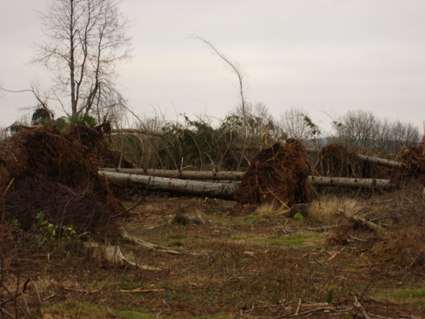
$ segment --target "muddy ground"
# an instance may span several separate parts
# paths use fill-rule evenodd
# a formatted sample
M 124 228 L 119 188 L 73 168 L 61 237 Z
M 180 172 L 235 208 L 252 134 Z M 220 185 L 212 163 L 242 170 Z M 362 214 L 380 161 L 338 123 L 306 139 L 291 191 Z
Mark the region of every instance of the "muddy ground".
M 121 226 L 131 235 L 160 246 L 153 250 L 119 238 L 104 238 L 104 242 L 120 246 L 127 259 L 138 264 L 137 268 L 93 260 L 81 243 L 53 240 L 42 234 L 32 238 L 32 248 L 22 247 L 2 259 L 2 308 L 12 315 L 20 312 L 19 318 L 41 318 L 40 308 L 45 318 L 288 318 L 367 318 L 425 318 L 425 285 L 423 264 L 416 260 L 419 255 L 418 246 L 405 247 L 403 237 L 392 241 L 392 235 L 384 238 L 363 225 L 358 225 L 342 220 L 320 221 L 310 216 L 302 219 L 286 218 L 286 211 L 276 211 L 264 205 L 261 211 L 246 207 L 235 208 L 232 201 L 183 197 L 172 197 L 165 194 L 154 194 L 146 197 L 142 203 L 130 211 Z M 364 200 L 370 219 L 377 221 L 388 217 L 389 207 L 396 198 L 394 194 L 380 194 Z M 406 205 L 415 199 L 400 193 L 397 198 Z M 422 230 L 409 230 L 405 233 L 421 237 Z M 27 279 L 33 279 L 35 286 L 30 281 L 22 294 L 19 293 Z M 129 209 L 137 200 L 123 203 Z M 29 310 L 26 316 L 24 312 L 19 305 Z M 1 318 L 10 318 L 4 312 Z

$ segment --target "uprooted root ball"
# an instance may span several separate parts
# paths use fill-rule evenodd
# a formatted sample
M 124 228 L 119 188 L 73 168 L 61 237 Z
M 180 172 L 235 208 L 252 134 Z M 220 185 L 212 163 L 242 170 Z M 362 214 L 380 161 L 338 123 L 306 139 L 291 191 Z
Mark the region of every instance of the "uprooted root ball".
M 257 204 L 277 201 L 285 204 L 291 206 L 296 203 L 300 203 L 311 202 L 316 196 L 316 192 L 308 178 L 310 171 L 309 157 L 306 150 L 300 141 L 293 139 L 289 139 L 283 147 L 279 142 L 275 144 L 271 147 L 259 152 L 253 159 L 251 165 L 245 174 L 239 187 L 235 194 L 235 199 L 238 204 Z
M 109 188 L 106 180 L 98 175 L 99 163 L 93 154 L 89 152 L 87 146 L 68 139 L 56 128 L 37 127 L 32 129 L 25 129 L 18 132 L 10 138 L 2 142 L 0 146 L 0 191 L 3 198 L 2 216 L 3 220 L 11 220 L 16 219 L 24 229 L 28 229 L 36 223 L 36 216 L 42 212 L 48 221 L 60 227 L 71 226 L 79 233 L 87 231 L 107 231 L 113 224 L 114 216 L 118 215 L 123 209 L 114 198 Z M 97 143 L 101 143 L 100 138 Z

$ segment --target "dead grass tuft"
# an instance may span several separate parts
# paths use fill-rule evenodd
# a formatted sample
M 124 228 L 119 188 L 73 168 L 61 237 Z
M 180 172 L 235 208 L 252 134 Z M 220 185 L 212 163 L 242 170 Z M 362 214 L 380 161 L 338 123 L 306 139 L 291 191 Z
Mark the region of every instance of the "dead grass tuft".
M 315 220 L 318 221 L 331 224 L 337 224 L 346 221 L 339 213 L 339 209 L 347 210 L 353 213 L 359 212 L 364 206 L 358 200 L 350 198 L 340 197 L 333 195 L 329 195 L 313 201 L 310 206 L 309 212 L 309 216 Z
M 258 206 L 255 211 L 255 214 L 257 214 L 260 216 L 265 217 L 270 216 L 270 217 L 282 215 L 289 211 L 289 209 L 283 205 L 279 204 L 275 201 L 267 203 L 265 203 Z

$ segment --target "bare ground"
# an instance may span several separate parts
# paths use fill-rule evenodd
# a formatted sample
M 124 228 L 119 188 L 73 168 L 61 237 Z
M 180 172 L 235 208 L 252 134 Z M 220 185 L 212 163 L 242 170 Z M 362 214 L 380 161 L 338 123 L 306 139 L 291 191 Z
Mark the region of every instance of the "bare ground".
M 412 265 L 420 255 L 424 243 L 410 244 L 409 237 L 416 236 L 422 240 L 423 227 L 406 228 L 406 237 L 396 237 L 390 232 L 387 238 L 366 227 L 341 220 L 324 222 L 311 217 L 300 219 L 287 218 L 283 212 L 265 208 L 260 212 L 246 207 L 234 208 L 234 202 L 219 200 L 151 195 L 129 213 L 121 225 L 130 235 L 158 245 L 157 249 L 150 249 L 123 239 L 104 238 L 105 242 L 118 245 L 129 260 L 137 263 L 138 267 L 120 266 L 88 258 L 86 250 L 74 240 L 65 244 L 40 239 L 39 235 L 31 239 L 32 245 L 23 245 L 2 255 L 1 306 L 4 311 L 1 318 L 42 318 L 40 310 L 46 318 L 303 318 L 425 318 L 425 285 L 423 263 Z M 367 199 L 369 219 L 379 222 L 379 218 L 395 210 L 394 206 L 384 208 L 395 196 L 389 194 Z M 25 286 L 26 279 L 32 279 L 35 285 L 31 281 Z M 143 269 L 142 266 L 150 266 L 151 270 Z

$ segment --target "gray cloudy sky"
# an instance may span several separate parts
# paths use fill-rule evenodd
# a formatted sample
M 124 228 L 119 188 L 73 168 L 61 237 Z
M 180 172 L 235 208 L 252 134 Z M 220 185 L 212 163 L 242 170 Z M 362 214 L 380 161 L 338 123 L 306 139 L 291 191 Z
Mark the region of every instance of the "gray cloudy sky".
M 414 123 L 422 130 L 422 123 L 425 119 L 425 0 L 399 0 L 261 0 L 124 0 L 120 8 L 134 23 L 129 31 L 135 48 L 133 61 L 121 67 L 119 84 L 131 107 L 138 115 L 152 116 L 155 109 L 165 112 L 169 119 L 175 119 L 178 113 L 207 115 L 222 118 L 239 103 L 237 79 L 227 65 L 211 54 L 211 50 L 202 43 L 187 37 L 195 33 L 210 41 L 230 58 L 241 66 L 246 76 L 246 100 L 253 103 L 262 102 L 276 118 L 291 108 L 303 108 L 318 125 L 327 128 L 331 120 L 325 113 L 337 116 L 351 110 L 373 111 L 377 116 Z M 29 83 L 38 79 L 43 88 L 49 88 L 49 76 L 43 68 L 28 64 L 34 52 L 30 44 L 43 39 L 33 10 L 43 10 L 48 2 L 39 0 L 0 0 L 0 82 L 4 87 L 14 90 L 29 88 Z M 0 127 L 9 125 L 23 114 L 19 109 L 37 104 L 31 94 L 0 94 Z

